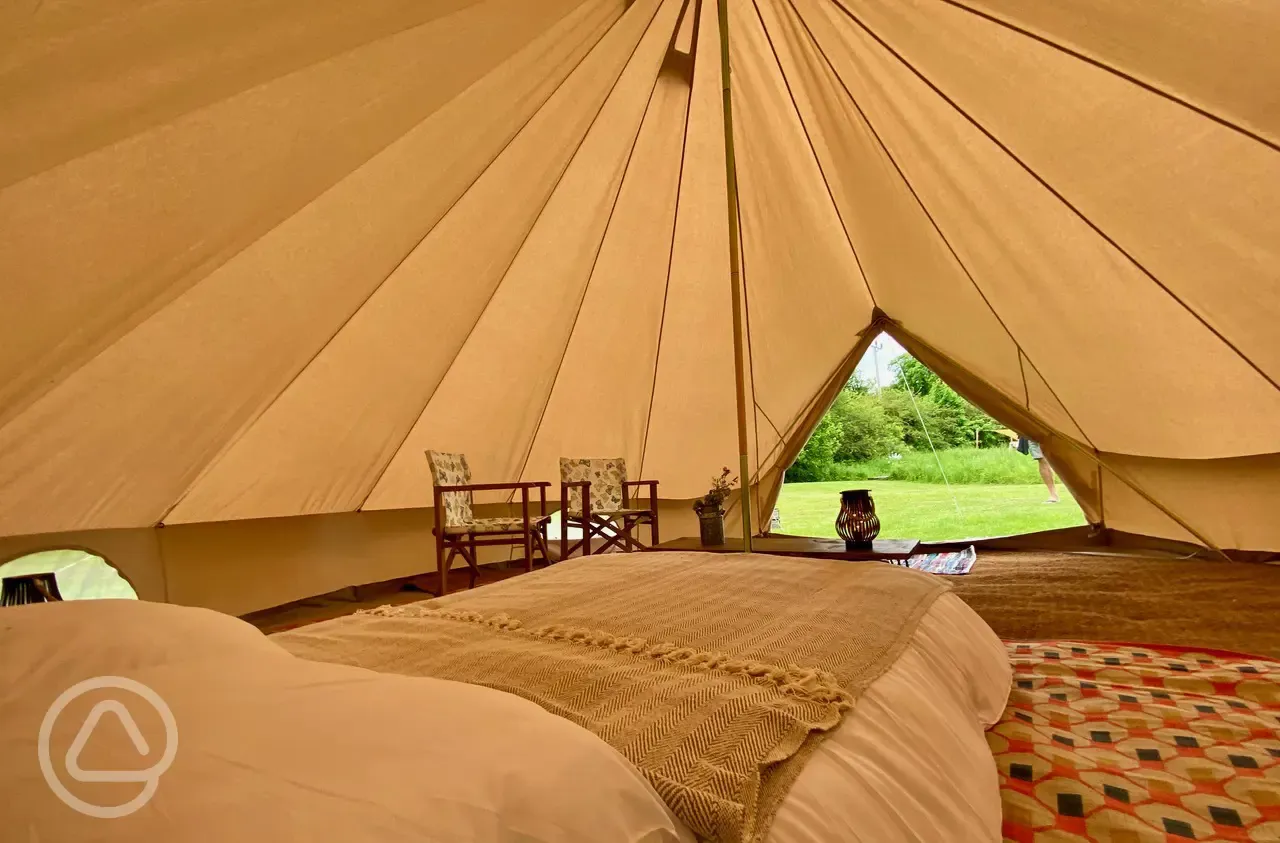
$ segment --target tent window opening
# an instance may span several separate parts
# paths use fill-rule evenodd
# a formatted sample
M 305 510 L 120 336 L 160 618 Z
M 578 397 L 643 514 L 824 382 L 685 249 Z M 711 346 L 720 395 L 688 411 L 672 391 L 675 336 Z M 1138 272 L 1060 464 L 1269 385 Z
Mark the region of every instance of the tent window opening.
M 5 591 L 16 595 L 20 592 L 27 596 L 20 602 L 38 602 L 37 594 L 49 600 L 51 592 L 55 599 L 68 600 L 103 599 L 138 599 L 135 590 L 119 571 L 103 558 L 90 552 L 77 549 L 58 549 L 31 553 L 11 560 L 0 566 L 0 579 L 4 584 Z
M 1086 517 L 1040 447 L 964 398 L 887 334 L 881 334 L 872 344 L 787 471 L 770 532 L 799 536 L 836 537 L 835 520 L 840 507 L 840 492 L 849 487 L 870 489 L 881 525 L 879 537 L 941 541 L 989 538 L 1085 525 Z

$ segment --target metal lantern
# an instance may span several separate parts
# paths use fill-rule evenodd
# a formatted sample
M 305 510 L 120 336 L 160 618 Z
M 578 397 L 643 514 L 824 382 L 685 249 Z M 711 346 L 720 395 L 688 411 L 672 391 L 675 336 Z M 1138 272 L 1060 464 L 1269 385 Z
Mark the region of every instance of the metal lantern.
M 700 541 L 703 546 L 721 546 L 725 544 L 724 521 L 724 513 L 717 508 L 710 510 L 704 510 L 699 513 Z
M 841 494 L 841 507 L 835 523 L 837 532 L 846 542 L 848 548 L 870 548 L 880 529 L 880 523 L 875 511 L 874 502 L 868 489 L 845 490 Z

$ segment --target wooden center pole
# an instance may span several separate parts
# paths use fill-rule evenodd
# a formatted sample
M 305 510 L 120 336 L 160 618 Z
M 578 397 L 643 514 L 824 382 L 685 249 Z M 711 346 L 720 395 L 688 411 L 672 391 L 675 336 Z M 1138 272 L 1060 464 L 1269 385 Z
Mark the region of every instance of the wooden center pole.
M 717 0 L 721 55 L 723 106 L 723 121 L 725 148 L 728 223 L 730 254 L 730 275 L 732 295 L 732 314 L 737 410 L 737 429 L 740 461 L 739 472 L 744 552 L 752 552 L 752 538 L 747 423 L 747 403 L 740 267 L 738 215 L 738 199 L 733 130 L 730 73 L 728 0 Z

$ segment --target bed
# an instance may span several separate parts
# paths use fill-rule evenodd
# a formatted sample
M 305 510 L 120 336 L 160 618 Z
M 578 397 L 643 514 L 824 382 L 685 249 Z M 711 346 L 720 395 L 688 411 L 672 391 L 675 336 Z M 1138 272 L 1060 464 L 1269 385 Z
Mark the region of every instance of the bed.
M 688 829 L 703 839 L 789 843 L 939 839 L 995 841 L 1000 830 L 996 773 L 981 736 L 1005 708 L 1010 670 L 1000 640 L 937 578 L 890 565 L 748 555 L 666 552 L 569 560 L 547 570 L 438 600 L 363 613 L 276 635 L 273 640 L 302 658 L 479 684 L 519 695 L 603 738 L 638 768 Z M 921 780 L 944 781 L 942 787 L 918 788 Z
M 510 658 L 525 649 L 552 664 L 607 658 L 662 661 L 665 680 L 728 663 L 657 638 L 582 629 L 594 604 L 634 634 L 646 613 L 626 607 L 660 599 L 662 590 L 637 554 L 560 565 L 450 598 L 341 618 L 269 637 L 239 620 L 200 610 L 120 600 L 21 607 L 0 612 L 0 749 L 15 762 L 0 766 L 0 785 L 19 808 L 12 819 L 46 839 L 340 839 L 346 841 L 561 841 L 565 843 L 693 841 L 698 817 L 636 748 L 598 724 L 579 726 L 574 704 L 543 699 L 538 687 L 500 689 L 419 674 L 447 651 L 464 664 L 477 640 Z M 738 641 L 758 657 L 782 641 L 822 636 L 807 625 L 835 613 L 837 631 L 897 593 L 897 632 L 869 641 L 871 670 L 838 687 L 855 691 L 830 728 L 805 730 L 807 750 L 768 822 L 751 833 L 769 843 L 852 841 L 1127 841 L 1280 840 L 1280 704 L 1277 666 L 1262 660 L 1078 642 L 1003 642 L 938 579 L 883 565 L 744 559 L 752 573 L 718 571 L 710 560 L 655 553 L 668 561 L 658 573 L 688 599 L 679 621 L 692 629 L 707 622 L 763 631 Z M 40 722 L 53 698 L 75 682 L 103 673 L 134 677 L 165 699 L 181 727 L 182 747 L 149 803 L 134 814 L 106 824 L 66 809 L 47 786 L 34 759 Z M 752 676 L 741 673 L 746 717 L 804 711 L 776 689 L 779 679 L 799 684 L 803 706 L 832 690 L 819 671 Z M 119 732 L 89 743 L 98 770 L 138 765 L 137 752 Z M 55 759 L 71 744 L 93 698 L 68 709 L 51 733 Z M 561 582 L 594 567 L 604 604 L 579 595 L 565 608 Z M 137 793 L 138 784 L 79 784 L 77 792 L 116 805 Z M 753 616 L 747 610 L 767 605 L 726 587 L 729 582 L 808 609 Z M 1153 719 L 1179 711 L 1181 730 L 1162 732 Z M 558 603 L 561 624 L 539 623 L 539 608 Z M 791 652 L 822 661 L 837 652 L 800 648 Z M 608 697 L 574 679 L 584 701 Z M 699 594 L 693 580 L 720 593 L 714 601 Z M 478 668 L 444 664 L 443 674 Z M 653 699 L 632 708 L 658 711 Z
M 33 762 L 7 766 L 0 784 L 19 799 L 25 819 L 49 839 L 287 839 L 623 842 L 691 841 L 699 837 L 696 782 L 686 795 L 659 792 L 672 784 L 631 759 L 635 747 L 553 715 L 520 692 L 418 675 L 412 658 L 386 661 L 388 630 L 412 629 L 421 652 L 464 652 L 469 637 L 514 641 L 517 615 L 533 630 L 537 605 L 575 573 L 606 577 L 617 650 L 586 641 L 573 628 L 526 643 L 542 660 L 603 658 L 629 663 L 648 659 L 677 690 L 715 690 L 713 705 L 681 720 L 673 731 L 698 740 L 697 721 L 726 699 L 743 706 L 736 719 L 760 723 L 796 757 L 804 756 L 767 822 L 735 838 L 791 843 L 814 841 L 999 840 L 1001 819 L 997 772 L 982 733 L 1004 710 L 1011 675 L 1002 643 L 939 579 L 888 566 L 765 558 L 721 570 L 728 561 L 663 553 L 563 562 L 548 570 L 410 608 L 453 613 L 449 619 L 366 613 L 267 637 L 238 620 L 195 609 L 115 601 L 23 607 L 1 614 L 0 656 L 9 690 L 0 731 L 8 757 L 32 759 L 38 726 L 51 700 L 80 678 L 106 673 L 126 674 L 151 687 L 169 704 L 182 731 L 182 746 L 151 802 L 136 813 L 104 825 L 59 806 Z M 665 587 L 687 597 L 679 622 L 749 632 L 739 658 L 699 651 L 674 632 L 636 626 L 641 616 L 625 607 L 658 601 Z M 98 748 L 97 768 L 108 768 L 138 755 L 125 736 Z M 53 731 L 55 749 L 69 745 L 87 711 L 69 709 Z M 797 610 L 751 615 L 772 599 L 795 603 Z M 664 709 L 654 697 L 629 708 L 644 715 Z M 798 654 L 795 663 L 766 664 L 774 652 Z M 710 762 L 699 769 L 711 780 L 728 774 Z M 827 650 L 809 652 L 803 643 L 833 640 Z M 695 762 L 726 757 L 711 746 Z M 694 673 L 712 675 L 712 684 L 685 680 Z M 868 616 L 863 634 L 849 616 Z M 767 774 L 755 783 L 761 793 L 771 788 Z M 786 768 L 786 758 L 774 757 L 767 768 Z M 377 671 L 355 663 L 380 658 Z M 718 598 L 698 597 L 697 582 Z M 641 589 L 636 600 L 619 583 Z M 67 643 L 50 653 L 49 640 Z

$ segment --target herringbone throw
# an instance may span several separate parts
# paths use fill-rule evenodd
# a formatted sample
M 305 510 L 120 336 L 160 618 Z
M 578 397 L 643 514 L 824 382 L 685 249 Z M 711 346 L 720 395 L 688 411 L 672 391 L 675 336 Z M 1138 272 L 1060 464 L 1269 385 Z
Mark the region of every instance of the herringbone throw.
M 895 661 L 925 611 L 947 587 L 935 578 L 893 566 L 761 556 L 662 552 L 578 558 L 535 573 L 441 599 L 369 611 L 273 636 L 274 640 L 298 656 L 383 671 L 475 683 L 521 696 L 596 733 L 638 767 L 677 815 L 701 838 L 729 843 L 762 841 L 784 796 L 809 755 L 866 688 Z

